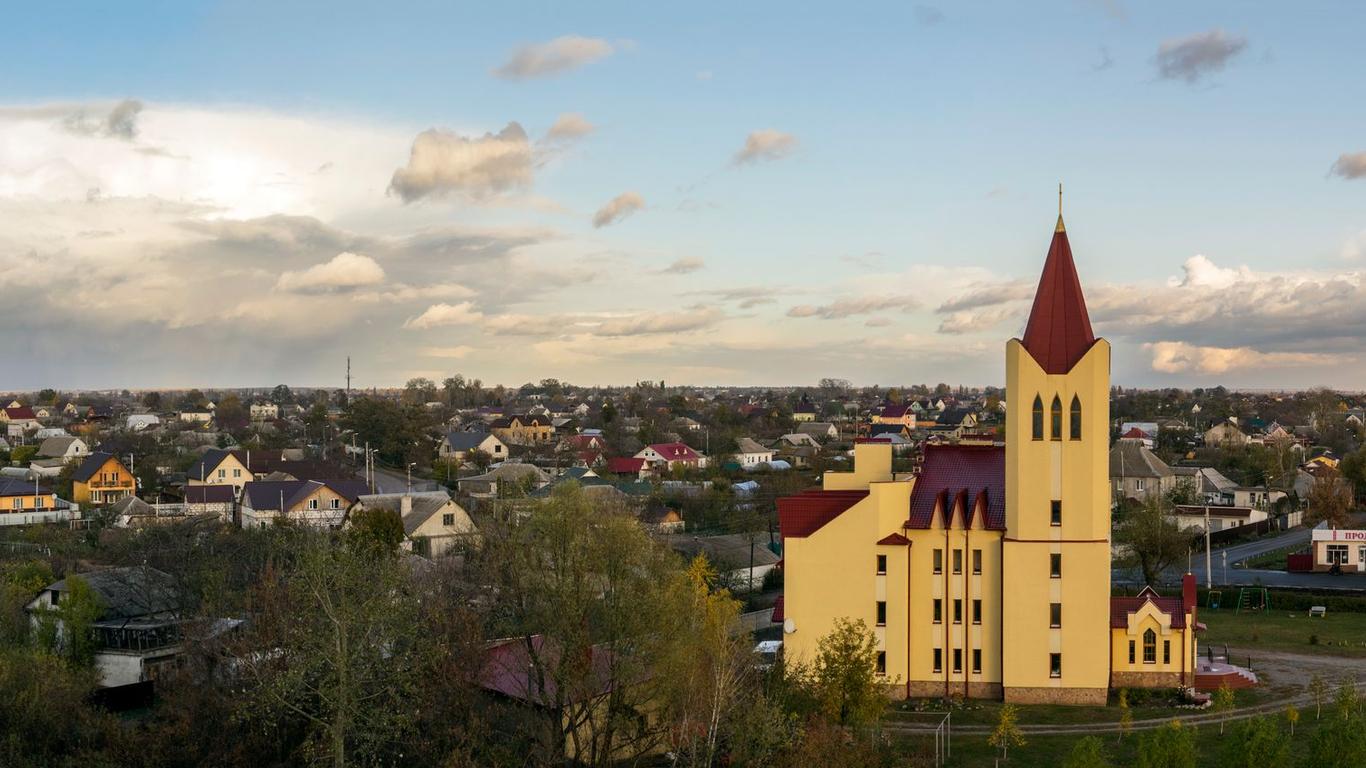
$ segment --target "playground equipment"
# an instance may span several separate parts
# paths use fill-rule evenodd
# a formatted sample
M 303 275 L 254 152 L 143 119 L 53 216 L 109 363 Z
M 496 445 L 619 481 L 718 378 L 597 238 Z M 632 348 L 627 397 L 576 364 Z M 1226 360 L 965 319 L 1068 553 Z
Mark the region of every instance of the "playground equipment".
M 1240 588 L 1237 608 L 1234 613 L 1240 613 L 1244 610 L 1253 611 L 1264 611 L 1270 608 L 1268 590 L 1264 587 Z

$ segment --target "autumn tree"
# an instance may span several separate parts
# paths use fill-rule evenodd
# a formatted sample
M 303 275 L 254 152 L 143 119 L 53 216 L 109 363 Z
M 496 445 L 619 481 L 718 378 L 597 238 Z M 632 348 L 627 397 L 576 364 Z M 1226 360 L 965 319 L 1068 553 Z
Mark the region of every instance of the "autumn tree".
M 1350 513 L 1354 505 L 1354 496 L 1350 483 L 1337 474 L 1329 474 L 1315 480 L 1308 495 L 1308 516 L 1310 526 L 1326 521 L 1331 527 L 1340 528 L 1347 527 L 1350 523 Z
M 1225 741 L 1220 765 L 1226 768 L 1287 768 L 1290 764 L 1290 744 L 1287 736 L 1273 719 L 1264 717 L 1253 717 L 1236 724 L 1231 732 L 1231 738 Z
M 1021 747 L 1027 743 L 1018 723 L 1018 711 L 1016 705 L 1009 703 L 1002 705 L 998 713 L 997 723 L 988 739 L 990 745 L 1001 750 L 1001 756 L 1003 760 L 1008 759 L 1008 751 L 1011 746 Z
M 1180 720 L 1173 720 L 1168 724 L 1150 731 L 1140 739 L 1137 754 L 1137 768 L 1197 768 L 1197 755 L 1193 730 L 1182 726 Z
M 875 724 L 880 720 L 887 703 L 886 687 L 876 673 L 877 639 L 863 620 L 837 618 L 830 632 L 819 640 L 812 670 L 812 683 L 824 714 L 838 725 L 859 728 Z
M 1150 496 L 1141 504 L 1129 510 L 1119 524 L 1115 534 L 1116 541 L 1127 548 L 1127 562 L 1138 565 L 1147 584 L 1158 584 L 1163 572 L 1186 556 L 1190 542 L 1190 536 L 1182 531 L 1169 511 L 1165 500 L 1157 496 Z
M 1068 755 L 1062 763 L 1062 768 L 1111 768 L 1111 763 L 1105 753 L 1104 745 L 1100 738 L 1095 736 L 1085 736 L 1077 741 Z

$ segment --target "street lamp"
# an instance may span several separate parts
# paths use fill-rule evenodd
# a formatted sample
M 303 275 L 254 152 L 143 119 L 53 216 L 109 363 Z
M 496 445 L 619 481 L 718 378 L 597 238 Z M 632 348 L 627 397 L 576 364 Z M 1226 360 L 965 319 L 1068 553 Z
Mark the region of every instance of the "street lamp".
M 407 492 L 410 496 L 412 492 L 412 468 L 416 466 L 416 462 L 412 462 L 407 465 Z

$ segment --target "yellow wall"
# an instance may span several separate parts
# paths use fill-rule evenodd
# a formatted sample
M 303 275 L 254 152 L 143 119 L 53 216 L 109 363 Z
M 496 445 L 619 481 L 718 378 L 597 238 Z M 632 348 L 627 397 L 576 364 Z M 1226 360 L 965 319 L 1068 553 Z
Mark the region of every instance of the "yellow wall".
M 1171 623 L 1172 617 L 1162 612 L 1149 602 L 1129 617 L 1128 627 L 1111 629 L 1111 655 L 1114 673 L 1162 673 L 1181 674 L 1183 670 L 1183 654 L 1185 658 L 1186 685 L 1193 684 L 1194 661 L 1197 657 L 1198 649 L 1193 629 L 1193 617 L 1188 615 L 1185 629 L 1172 628 Z M 1145 663 L 1143 653 L 1143 634 L 1150 628 L 1156 633 L 1156 663 Z M 1170 641 L 1169 663 L 1163 663 L 1163 641 Z M 1134 664 L 1129 664 L 1129 643 L 1132 639 L 1134 646 Z
M 36 495 L 32 494 L 0 497 L 0 514 L 15 512 L 34 511 L 40 507 L 45 510 L 55 509 L 56 495 L 49 492 Z M 16 499 L 20 504 L 19 508 L 14 507 Z
M 1093 689 L 1108 689 L 1109 658 L 1107 645 L 1111 563 L 1108 482 L 1110 345 L 1102 339 L 1066 374 L 1048 375 L 1017 339 L 1007 343 L 1006 509 L 1007 531 L 1004 547 L 1005 580 L 1012 588 L 1002 616 L 1008 641 L 1004 650 L 1006 699 L 1012 698 L 1011 688 L 1036 699 L 1037 689 Z M 1074 394 L 1081 398 L 1082 439 L 1070 440 L 1070 406 Z M 1045 411 L 1043 440 L 1033 440 L 1032 415 L 1035 395 L 1042 397 Z M 1049 409 L 1056 394 L 1063 410 L 1062 440 L 1052 440 Z M 1062 603 L 1062 627 L 1050 628 L 1049 605 L 1054 602 Z M 1062 675 L 1058 679 L 1050 676 L 1050 653 L 1062 653 Z M 1050 554 L 1062 554 L 1062 578 L 1050 578 Z M 1062 526 L 1051 526 L 1051 501 L 1062 501 Z
M 87 482 L 73 481 L 73 501 L 77 503 L 91 503 L 92 491 L 105 494 L 121 492 L 125 495 L 135 493 L 136 489 L 134 479 L 126 467 L 115 457 L 111 456 Z
M 227 454 L 217 467 L 207 473 L 202 481 L 199 477 L 187 478 L 187 484 L 192 486 L 205 485 L 229 485 L 240 486 L 254 479 L 250 470 L 235 455 Z M 223 471 L 223 476 L 219 477 L 219 470 Z M 238 474 L 233 473 L 235 469 Z

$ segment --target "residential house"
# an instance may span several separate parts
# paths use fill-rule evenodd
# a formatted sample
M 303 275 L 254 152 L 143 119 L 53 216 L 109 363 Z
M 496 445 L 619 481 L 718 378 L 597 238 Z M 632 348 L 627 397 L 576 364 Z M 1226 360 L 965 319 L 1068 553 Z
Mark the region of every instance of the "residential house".
M 762 445 L 750 437 L 742 437 L 737 440 L 737 447 L 735 458 L 742 468 L 751 469 L 768 464 L 773 460 L 774 454 L 773 450 Z
M 129 414 L 125 420 L 125 428 L 130 431 L 135 432 L 139 432 L 160 426 L 161 422 L 160 417 L 155 414 L 147 413 Z
M 821 443 L 817 439 L 810 435 L 805 433 L 789 433 L 781 436 L 775 441 L 773 447 L 779 451 L 786 447 L 803 447 L 812 448 L 817 450 L 821 447 Z
M 227 485 L 233 487 L 235 492 L 239 492 L 244 484 L 252 480 L 254 476 L 248 465 L 250 458 L 248 452 L 214 448 L 206 451 L 200 459 L 186 471 L 186 481 L 188 486 L 207 485 Z
M 1137 427 L 1131 427 L 1126 431 L 1120 434 L 1120 440 L 1135 442 L 1139 443 L 1145 448 L 1151 450 L 1154 446 L 1154 442 L 1150 434 Z
M 773 569 L 781 559 L 768 545 L 769 534 L 755 532 L 708 536 L 696 536 L 688 534 L 665 535 L 660 538 L 667 546 L 689 559 L 702 553 L 722 577 L 723 582 L 730 585 L 735 591 L 760 588 L 767 573 Z
M 799 424 L 813 422 L 815 421 L 818 415 L 818 408 L 804 396 L 793 411 L 793 420 Z
M 66 461 L 82 459 L 91 452 L 85 440 L 75 437 L 66 436 L 64 437 L 49 437 L 40 444 L 36 455 L 41 458 L 54 459 L 60 459 Z
M 1204 530 L 1208 519 L 1210 533 L 1256 523 L 1268 519 L 1268 513 L 1264 510 L 1244 507 L 1208 504 L 1210 505 L 1176 505 L 1172 511 L 1172 516 L 1182 530 Z
M 36 418 L 41 422 L 45 422 L 58 416 L 61 412 L 59 408 L 49 405 L 34 405 L 32 410 Z
M 0 410 L 0 424 L 6 425 L 8 437 L 22 437 L 26 432 L 38 429 L 42 426 L 32 408 L 20 405 L 11 405 Z
M 72 475 L 73 484 L 72 497 L 76 503 L 102 505 L 111 504 L 125 497 L 136 493 L 136 481 L 131 471 L 117 456 L 104 452 L 94 452 L 87 455 Z
M 508 446 L 493 433 L 478 431 L 452 431 L 447 433 L 438 446 L 438 455 L 440 460 L 463 465 L 469 458 L 471 451 L 478 450 L 490 457 L 495 462 L 501 462 L 509 456 Z
M 1175 477 L 1171 468 L 1144 445 L 1141 440 L 1121 439 L 1111 447 L 1109 457 L 1110 476 L 1113 498 L 1141 501 L 1162 496 L 1175 485 Z
M 839 438 L 839 430 L 834 424 L 827 422 L 811 422 L 797 425 L 796 433 L 809 435 L 820 441 L 834 440 Z M 903 426 L 905 422 L 900 422 Z
M 51 489 L 41 486 L 33 480 L 16 478 L 0 477 L 0 525 L 24 525 L 53 522 L 66 522 L 80 517 L 79 507 L 59 498 Z
M 555 432 L 551 417 L 547 415 L 535 414 L 537 415 L 510 415 L 493 420 L 489 430 L 507 445 L 534 445 L 548 443 L 553 439 Z
M 560 442 L 558 449 L 563 452 L 572 453 L 575 462 L 582 466 L 591 467 L 603 464 L 606 460 L 605 453 L 607 449 L 606 439 L 599 433 L 585 433 L 566 437 Z
M 243 487 L 239 507 L 240 524 L 244 528 L 264 527 L 279 518 L 317 527 L 338 528 L 342 525 L 347 511 L 367 489 L 362 480 L 348 479 L 344 480 L 269 480 L 247 482 Z
M 622 477 L 631 477 L 637 479 L 644 479 L 653 474 L 653 469 L 650 463 L 643 458 L 627 457 L 614 457 L 607 460 L 605 472 Z
M 445 490 L 429 492 L 382 494 L 362 494 L 347 517 L 363 510 L 387 510 L 398 514 L 402 522 L 405 536 L 404 548 L 419 555 L 430 558 L 442 557 L 477 543 L 478 529 L 465 509 L 455 502 Z
M 476 498 L 496 498 L 520 496 L 524 490 L 528 493 L 549 483 L 551 478 L 545 471 L 531 464 L 503 462 L 484 474 L 458 479 L 457 484 L 460 493 Z
M 188 516 L 213 515 L 225 522 L 238 522 L 235 518 L 237 495 L 237 487 L 225 484 L 187 485 L 184 490 L 184 514 Z
M 1247 445 L 1252 440 L 1234 424 L 1226 422 L 1216 425 L 1204 433 L 1203 437 L 1205 446 L 1234 447 Z
M 678 467 L 702 469 L 707 466 L 707 458 L 683 442 L 672 442 L 648 445 L 636 454 L 635 458 L 644 459 L 652 464 L 662 464 L 671 470 Z
M 1155 422 L 1149 422 L 1127 421 L 1121 423 L 1119 429 L 1119 433 L 1121 437 L 1127 437 L 1132 431 L 1136 429 L 1150 441 L 1155 439 L 1159 434 L 1161 427 Z
M 74 575 L 49 585 L 25 607 L 36 626 L 69 597 L 75 578 L 85 582 L 98 598 L 99 612 L 92 627 L 95 644 L 94 663 L 102 689 L 151 683 L 172 669 L 181 650 L 182 597 L 172 576 L 148 566 L 143 565 L 95 571 Z M 63 636 L 64 629 L 58 621 L 58 636 Z M 225 623 L 234 626 L 241 622 L 234 620 Z
M 901 405 L 890 403 L 885 403 L 872 415 L 872 424 L 902 424 L 908 429 L 915 429 L 917 421 L 917 412 L 908 405 Z
M 978 425 L 978 416 L 973 410 L 963 407 L 955 407 L 943 410 L 935 420 L 937 425 L 941 427 L 956 427 L 966 430 L 975 429 Z
M 196 410 L 184 410 L 176 413 L 177 418 L 182 422 L 193 424 L 207 424 L 211 422 L 213 418 L 213 412 L 206 409 L 198 409 Z
M 661 500 L 653 500 L 640 509 L 638 519 L 643 527 L 648 531 L 658 534 L 667 534 L 682 533 L 685 528 L 685 522 L 679 511 L 673 506 L 666 504 Z
M 702 429 L 702 424 L 696 420 L 686 416 L 681 416 L 674 418 L 671 422 L 671 427 L 676 430 L 691 432 L 695 432 Z
M 279 418 L 280 414 L 278 405 L 270 402 L 253 402 L 249 408 L 250 420 L 254 422 L 273 421 Z

